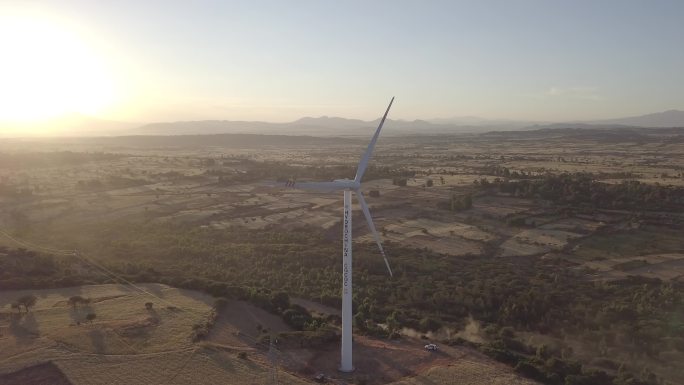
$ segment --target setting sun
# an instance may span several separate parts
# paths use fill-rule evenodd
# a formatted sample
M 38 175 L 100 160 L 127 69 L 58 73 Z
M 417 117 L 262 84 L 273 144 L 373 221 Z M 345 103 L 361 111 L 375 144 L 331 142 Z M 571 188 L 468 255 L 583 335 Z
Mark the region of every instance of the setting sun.
M 103 60 L 85 39 L 72 29 L 53 20 L 42 18 L 33 18 L 22 16 L 0 16 L 0 47 L 2 59 L 0 65 L 0 121 L 29 122 L 42 120 L 73 113 L 92 115 L 98 113 L 113 103 L 116 95 L 114 82 Z

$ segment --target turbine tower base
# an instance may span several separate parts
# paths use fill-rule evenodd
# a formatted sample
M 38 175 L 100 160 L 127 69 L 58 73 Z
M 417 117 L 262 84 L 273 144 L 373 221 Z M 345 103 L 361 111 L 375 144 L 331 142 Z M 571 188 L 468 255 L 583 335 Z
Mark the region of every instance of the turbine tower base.
M 353 373 L 355 371 L 355 367 L 352 366 L 350 369 L 345 369 L 340 366 L 339 368 L 338 366 L 338 371 L 344 373 Z

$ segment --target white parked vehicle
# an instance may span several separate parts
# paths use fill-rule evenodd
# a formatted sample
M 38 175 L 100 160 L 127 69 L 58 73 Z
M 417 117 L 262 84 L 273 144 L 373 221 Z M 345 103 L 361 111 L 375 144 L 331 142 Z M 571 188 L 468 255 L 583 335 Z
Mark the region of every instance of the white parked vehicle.
M 435 344 L 431 343 L 424 346 L 425 350 L 430 351 L 436 351 L 438 350 L 438 346 Z

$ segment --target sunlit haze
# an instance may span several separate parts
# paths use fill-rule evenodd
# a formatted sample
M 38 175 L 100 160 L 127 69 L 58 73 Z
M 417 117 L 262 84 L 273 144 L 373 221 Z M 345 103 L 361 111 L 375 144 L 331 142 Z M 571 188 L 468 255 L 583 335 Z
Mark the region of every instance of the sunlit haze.
M 54 20 L 23 15 L 4 17 L 0 25 L 0 45 L 3 49 L 2 70 L 0 74 L 0 82 L 2 89 L 0 96 L 0 116 L 4 120 L 21 122 L 55 117 L 67 113 L 77 113 L 95 115 L 102 113 L 116 101 L 116 85 L 106 63 L 79 33 Z
M 467 116 L 549 121 L 608 118 L 641 114 L 684 107 L 684 51 L 679 47 L 684 39 L 684 3 L 677 1 L 583 1 L 561 2 L 539 1 L 287 1 L 144 1 L 95 2 L 91 1 L 11 1 L 0 4 L 0 85 L 0 122 L 22 124 L 76 113 L 108 120 L 141 122 L 207 119 L 289 121 L 305 116 L 338 116 L 370 120 L 377 118 L 378 112 L 393 94 L 398 99 L 394 119 L 423 119 Z

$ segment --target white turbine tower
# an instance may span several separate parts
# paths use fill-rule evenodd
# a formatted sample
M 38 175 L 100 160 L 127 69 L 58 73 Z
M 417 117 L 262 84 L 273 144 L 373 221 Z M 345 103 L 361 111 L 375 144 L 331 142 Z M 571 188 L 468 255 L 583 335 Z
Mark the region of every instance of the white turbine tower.
M 343 243 L 342 251 L 343 259 L 342 270 L 343 274 L 342 285 L 342 326 L 341 359 L 339 370 L 343 372 L 350 372 L 354 370 L 352 362 L 352 231 L 351 194 L 353 190 L 356 194 L 357 199 L 382 256 L 389 273 L 392 277 L 392 272 L 373 222 L 370 212 L 360 188 L 362 179 L 383 125 L 393 102 L 393 97 L 378 127 L 359 163 L 354 180 L 342 179 L 326 182 L 291 183 L 292 188 L 330 192 L 342 190 L 344 199 L 343 224 Z

